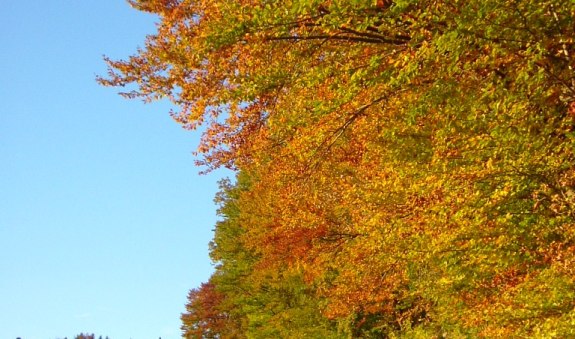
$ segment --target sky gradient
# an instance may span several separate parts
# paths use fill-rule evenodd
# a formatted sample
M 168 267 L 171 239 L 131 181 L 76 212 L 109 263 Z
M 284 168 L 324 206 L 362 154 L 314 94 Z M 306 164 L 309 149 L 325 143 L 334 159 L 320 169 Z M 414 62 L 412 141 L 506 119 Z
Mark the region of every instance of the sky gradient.
M 216 219 L 213 199 L 219 178 L 230 173 L 218 172 L 199 177 L 192 153 L 199 139 L 199 133 L 184 130 L 170 119 L 168 103 L 145 104 L 120 98 L 116 89 L 100 87 L 95 81 L 95 76 L 106 72 L 102 54 L 115 58 L 126 57 L 142 45 L 146 34 L 153 33 L 155 17 L 134 10 L 123 0 L 86 1 L 58 0 L 0 1 L 0 208 L 0 338 L 45 339 L 72 337 L 82 331 L 117 339 L 180 338 L 180 314 L 184 309 L 188 290 L 207 280 L 212 270 L 207 249 Z

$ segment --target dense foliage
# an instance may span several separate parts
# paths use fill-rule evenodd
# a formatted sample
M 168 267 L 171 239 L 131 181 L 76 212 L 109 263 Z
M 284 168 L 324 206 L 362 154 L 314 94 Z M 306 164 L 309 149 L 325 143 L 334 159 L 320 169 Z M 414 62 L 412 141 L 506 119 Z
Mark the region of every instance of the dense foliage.
M 209 282 L 190 292 L 187 313 L 182 316 L 184 335 L 191 338 L 468 337 L 575 337 L 575 166 L 575 2 L 568 0 L 268 0 L 132 0 L 133 7 L 159 15 L 158 33 L 148 36 L 145 47 L 126 61 L 109 60 L 110 74 L 99 82 L 115 86 L 137 85 L 123 95 L 151 100 L 167 97 L 181 109 L 172 116 L 188 128 L 207 125 L 199 151 L 206 170 L 224 166 L 238 171 L 237 183 L 224 182 L 218 199 L 222 221 L 216 225 L 212 254 L 217 269 Z

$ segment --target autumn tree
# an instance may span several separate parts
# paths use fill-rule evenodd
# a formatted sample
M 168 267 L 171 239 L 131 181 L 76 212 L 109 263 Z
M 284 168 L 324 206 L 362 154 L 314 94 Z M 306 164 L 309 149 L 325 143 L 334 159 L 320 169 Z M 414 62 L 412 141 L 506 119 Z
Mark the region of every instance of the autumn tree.
M 209 170 L 224 165 L 249 177 L 249 185 L 236 192 L 234 227 L 216 226 L 214 257 L 220 266 L 209 287 L 233 301 L 227 309 L 242 315 L 241 333 L 249 333 L 256 313 L 275 314 L 269 286 L 283 286 L 293 280 L 320 315 L 339 324 L 339 334 L 353 336 L 543 336 L 548 333 L 562 337 L 574 336 L 575 274 L 575 146 L 574 3 L 556 0 L 351 1 L 337 0 L 239 1 L 133 0 L 133 7 L 159 15 L 158 33 L 147 37 L 146 46 L 127 60 L 107 60 L 111 72 L 99 80 L 103 85 L 128 86 L 125 96 L 150 101 L 166 97 L 180 108 L 172 116 L 187 128 L 207 125 L 199 150 L 199 163 Z M 226 278 L 243 271 L 237 284 L 246 291 L 234 295 Z M 225 257 L 227 248 L 246 256 Z M 278 321 L 275 331 L 284 330 L 289 324 Z M 282 305 L 282 312 L 297 309 Z
M 271 338 L 314 337 L 329 338 L 336 335 L 335 324 L 324 318 L 320 311 L 319 302 L 312 289 L 304 283 L 301 271 L 295 268 L 274 266 L 273 269 L 259 262 L 257 253 L 247 248 L 246 229 L 252 226 L 244 221 L 252 219 L 245 216 L 251 213 L 250 208 L 243 207 L 240 199 L 241 193 L 248 190 L 251 184 L 248 176 L 240 173 L 234 185 L 228 180 L 221 181 L 221 190 L 215 200 L 220 206 L 218 214 L 223 218 L 216 224 L 214 240 L 211 245 L 211 256 L 216 264 L 216 270 L 209 282 L 190 292 L 187 312 L 182 315 L 184 336 L 188 338 L 239 338 L 248 337 Z
M 182 315 L 184 337 L 189 338 L 231 338 L 235 336 L 229 332 L 233 331 L 234 327 L 229 326 L 229 315 L 220 306 L 224 297 L 222 294 L 217 292 L 213 283 L 204 283 L 200 288 L 190 291 L 188 298 L 187 308 L 188 312 Z

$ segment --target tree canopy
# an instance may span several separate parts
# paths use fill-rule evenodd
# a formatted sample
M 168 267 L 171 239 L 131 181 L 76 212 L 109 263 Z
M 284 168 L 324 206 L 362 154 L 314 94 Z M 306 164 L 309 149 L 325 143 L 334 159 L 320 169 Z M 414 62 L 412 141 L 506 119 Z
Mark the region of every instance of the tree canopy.
M 98 79 L 104 85 L 127 86 L 124 96 L 151 101 L 167 97 L 180 109 L 171 113 L 176 121 L 191 129 L 205 125 L 198 161 L 207 171 L 222 166 L 238 171 L 236 183 L 224 182 L 218 198 L 222 220 L 217 224 L 211 253 L 217 269 L 209 282 L 190 292 L 187 312 L 182 316 L 184 334 L 190 337 L 427 337 L 575 336 L 575 108 L 575 2 L 560 0 L 363 0 L 224 1 L 220 0 L 131 0 L 133 7 L 160 16 L 156 33 L 147 37 L 145 46 L 127 60 L 107 60 L 110 74 Z

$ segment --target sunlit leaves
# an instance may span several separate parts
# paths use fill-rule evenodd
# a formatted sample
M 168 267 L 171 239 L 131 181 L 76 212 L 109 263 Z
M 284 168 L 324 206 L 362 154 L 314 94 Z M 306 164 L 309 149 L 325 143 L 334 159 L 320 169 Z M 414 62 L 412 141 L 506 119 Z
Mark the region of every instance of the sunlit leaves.
M 157 34 L 149 37 L 144 48 L 127 61 L 109 61 L 110 77 L 100 80 L 104 85 L 137 86 L 126 95 L 151 100 L 166 96 L 182 109 L 172 116 L 188 128 L 208 125 L 198 150 L 208 170 L 223 165 L 240 171 L 237 187 L 226 183 L 221 197 L 223 222 L 217 223 L 212 253 L 218 269 L 211 282 L 224 301 L 217 310 L 234 316 L 239 332 L 259 337 L 348 335 L 353 336 L 511 336 L 572 335 L 574 294 L 573 275 L 575 208 L 575 120 L 574 4 L 560 0 L 385 1 L 301 0 L 279 1 L 154 1 L 133 1 L 135 7 L 161 16 Z M 321 324 L 322 334 L 309 332 L 312 323 Z M 339 323 L 339 333 L 327 318 Z M 294 332 L 296 318 L 301 332 Z

